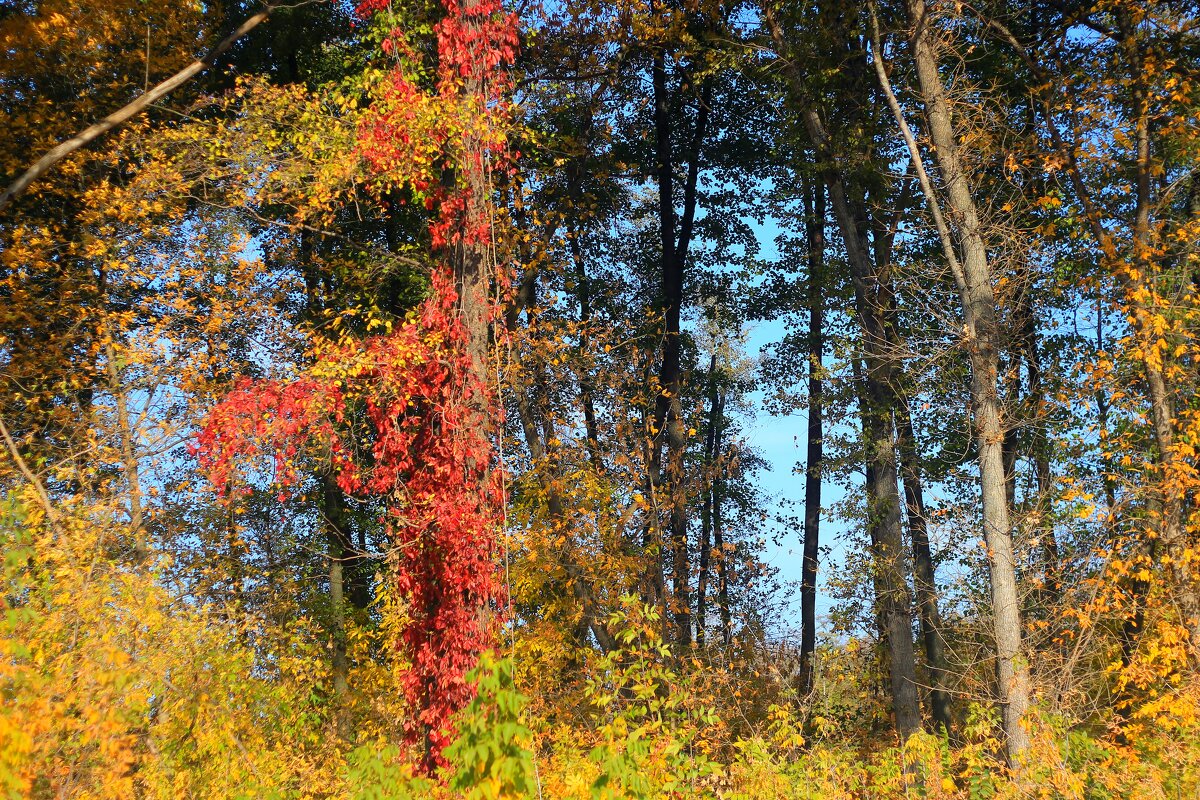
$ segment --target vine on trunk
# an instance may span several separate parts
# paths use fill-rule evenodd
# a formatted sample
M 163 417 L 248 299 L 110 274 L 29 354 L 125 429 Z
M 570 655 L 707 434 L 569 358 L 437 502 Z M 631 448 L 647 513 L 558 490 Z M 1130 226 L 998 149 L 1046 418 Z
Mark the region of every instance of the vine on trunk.
M 453 248 L 483 246 L 490 238 L 490 218 L 467 210 L 489 207 L 477 176 L 513 168 L 506 138 L 508 76 L 518 41 L 517 20 L 493 0 L 468 5 L 446 0 L 443 17 L 435 26 L 438 60 L 435 87 L 424 89 L 413 63 L 417 50 L 398 27 L 384 33 L 383 51 L 396 57 L 382 89 L 360 123 L 358 150 L 374 192 L 421 202 L 430 213 L 429 240 L 438 264 L 432 271 L 430 293 L 419 308 L 385 334 L 359 338 L 349 336 L 316 345 L 305 374 L 289 382 L 242 380 L 211 412 L 193 448 L 214 483 L 224 492 L 238 463 L 265 453 L 273 457 L 274 483 L 284 491 L 299 481 L 299 457 L 326 459 L 343 490 L 351 496 L 382 501 L 394 551 L 396 587 L 411 616 L 400 643 L 409 666 L 403 686 L 414 713 L 407 724 L 412 740 L 422 745 L 427 772 L 441 764 L 452 717 L 474 693 L 465 676 L 494 638 L 494 614 L 501 600 L 494 555 L 504 476 L 495 466 L 491 430 L 500 410 L 486 376 L 468 355 L 468 336 L 449 259 Z M 358 5 L 364 19 L 383 12 L 388 3 L 369 0 Z M 367 427 L 351 432 L 350 409 L 361 409 Z

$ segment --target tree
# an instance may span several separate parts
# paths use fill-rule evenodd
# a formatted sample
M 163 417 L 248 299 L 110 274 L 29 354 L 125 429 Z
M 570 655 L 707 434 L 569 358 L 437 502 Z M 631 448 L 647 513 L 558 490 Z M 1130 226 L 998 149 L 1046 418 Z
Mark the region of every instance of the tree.
M 896 222 L 871 217 L 873 191 L 889 189 L 856 182 L 859 177 L 844 165 L 872 155 L 842 155 L 827 128 L 810 89 L 792 60 L 785 67 L 790 92 L 816 156 L 847 256 L 855 297 L 855 314 L 861 330 L 865 365 L 860 395 L 868 502 L 867 521 L 874 561 L 877 610 L 889 652 L 889 666 L 896 726 L 902 740 L 919 730 L 921 725 L 911 630 L 912 623 L 901 515 L 901 505 L 893 412 L 898 401 L 900 344 L 889 318 L 894 302 L 889 273 Z M 829 21 L 849 53 L 847 75 L 849 93 L 862 91 L 865 62 L 851 31 L 856 21 L 835 15 Z M 764 5 L 764 19 L 777 52 L 794 59 L 774 10 Z M 857 125 L 869 124 L 870 107 L 851 106 Z

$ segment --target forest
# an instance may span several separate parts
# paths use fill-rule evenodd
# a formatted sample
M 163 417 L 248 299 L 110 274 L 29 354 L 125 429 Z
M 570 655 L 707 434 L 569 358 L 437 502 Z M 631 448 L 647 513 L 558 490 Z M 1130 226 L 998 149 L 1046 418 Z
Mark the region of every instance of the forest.
M 1000 798 L 1200 798 L 1200 6 L 1170 0 L 0 0 L 0 788 L 5 798 L 278 798 L 488 800 Z

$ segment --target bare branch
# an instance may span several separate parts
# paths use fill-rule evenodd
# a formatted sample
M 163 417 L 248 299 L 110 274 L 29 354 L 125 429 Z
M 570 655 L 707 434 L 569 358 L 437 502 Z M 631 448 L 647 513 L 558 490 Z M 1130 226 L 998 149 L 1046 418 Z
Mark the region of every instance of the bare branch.
M 57 525 L 58 515 L 51 501 L 48 493 L 43 483 L 32 471 L 27 463 L 20 453 L 1 416 L 0 419 L 0 438 L 3 438 L 10 456 L 13 460 L 22 476 L 28 481 L 35 491 L 48 519 L 52 524 Z
M 139 114 L 150 105 L 168 94 L 214 64 L 235 42 L 267 19 L 274 8 L 270 5 L 262 11 L 248 18 L 236 29 L 222 40 L 204 56 L 141 95 L 123 107 L 51 149 L 8 186 L 0 198 L 0 213 L 9 206 L 11 202 L 57 163 L 72 153 Z
M 924 196 L 940 240 L 943 251 L 960 292 L 965 295 L 966 285 L 965 277 L 954 246 L 949 226 L 945 219 L 912 131 L 904 116 L 886 73 L 882 60 L 882 47 L 875 4 L 869 2 L 873 54 L 872 63 L 891 110 L 897 122 L 907 147 Z

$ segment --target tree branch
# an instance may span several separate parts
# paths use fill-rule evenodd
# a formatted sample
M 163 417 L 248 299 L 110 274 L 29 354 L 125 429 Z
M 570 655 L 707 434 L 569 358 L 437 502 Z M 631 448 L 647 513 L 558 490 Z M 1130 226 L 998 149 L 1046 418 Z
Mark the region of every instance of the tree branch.
M 870 2 L 869 9 L 873 55 L 872 62 L 881 87 L 907 147 L 945 256 L 960 293 L 966 290 L 965 277 L 954 246 L 950 228 L 945 219 L 915 138 L 899 104 L 886 73 L 883 62 L 882 46 L 875 4 Z
M 61 160 L 111 130 L 130 120 L 150 105 L 168 94 L 214 64 L 218 58 L 238 40 L 268 18 L 274 7 L 269 6 L 262 11 L 250 17 L 202 57 L 116 111 L 51 149 L 8 186 L 0 198 L 0 212 L 7 208 L 15 198 L 25 191 L 29 185 L 42 176 Z
M 2 418 L 0 418 L 0 436 L 4 441 L 11 457 L 22 475 L 30 484 L 34 490 L 47 516 L 52 525 L 57 525 L 58 516 L 44 485 L 32 471 L 25 460 L 21 455 L 15 443 Z

